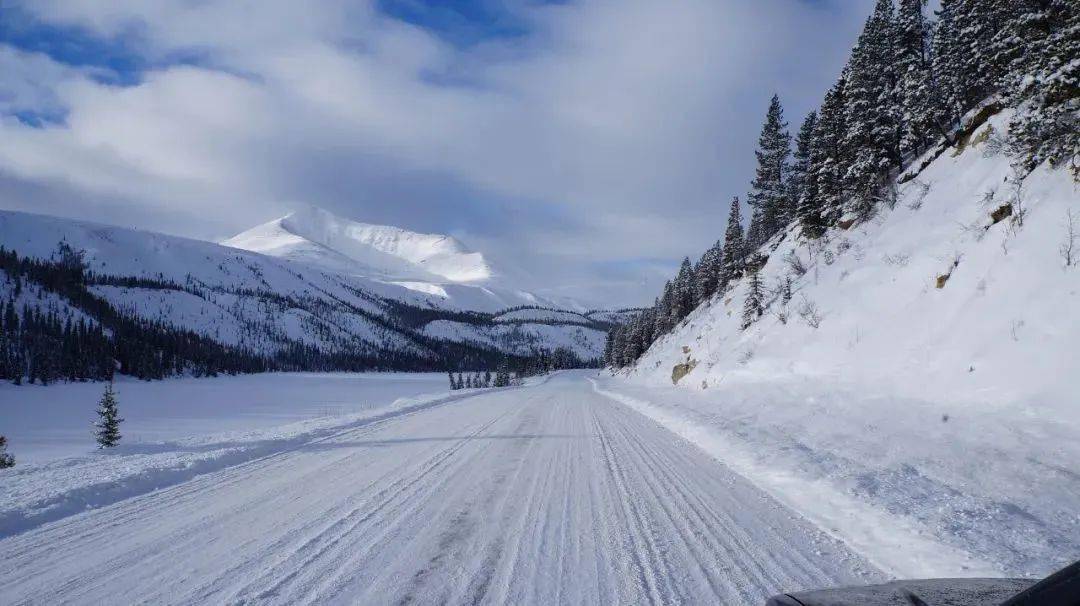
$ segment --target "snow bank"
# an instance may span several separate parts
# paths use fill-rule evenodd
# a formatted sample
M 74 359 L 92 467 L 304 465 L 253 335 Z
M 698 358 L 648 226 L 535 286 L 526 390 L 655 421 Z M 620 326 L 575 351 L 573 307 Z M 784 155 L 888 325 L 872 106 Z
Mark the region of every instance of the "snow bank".
M 995 155 L 991 142 L 1003 132 L 1009 116 L 1003 113 L 985 124 L 962 153 L 947 152 L 898 189 L 897 205 L 849 231 L 836 230 L 817 248 L 789 233 L 773 242 L 761 277 L 771 300 L 769 312 L 748 330 L 740 330 L 743 284 L 702 306 L 646 353 L 625 380 L 606 387 L 644 400 L 683 432 L 700 432 L 699 440 L 793 506 L 837 531 L 855 546 L 904 573 L 919 572 L 902 559 L 908 552 L 935 563 L 926 574 L 962 574 L 979 568 L 961 558 L 954 567 L 929 557 L 914 539 L 892 542 L 856 525 L 885 523 L 900 536 L 922 536 L 941 544 L 941 553 L 967 553 L 1007 574 L 1042 574 L 1080 555 L 1080 284 L 1080 267 L 1066 267 L 1060 251 L 1070 210 L 1080 224 L 1078 186 L 1067 172 L 1039 168 L 1017 187 L 1006 156 Z M 1007 205 L 1024 211 L 1023 224 L 994 212 Z M 792 279 L 792 300 L 784 305 L 779 285 Z M 680 363 L 691 370 L 672 387 L 673 368 Z M 862 513 L 849 515 L 845 511 L 853 501 Z

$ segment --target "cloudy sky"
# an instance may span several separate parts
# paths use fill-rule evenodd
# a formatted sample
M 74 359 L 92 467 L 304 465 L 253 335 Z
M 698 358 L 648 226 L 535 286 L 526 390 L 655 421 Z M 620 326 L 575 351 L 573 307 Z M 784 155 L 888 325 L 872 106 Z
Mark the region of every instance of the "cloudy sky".
M 753 148 L 770 95 L 780 93 L 793 129 L 835 78 L 872 4 L 871 0 L 609 0 L 553 3 L 520 0 L 6 0 L 0 8 L 0 208 L 69 216 L 205 239 L 220 239 L 309 203 L 358 220 L 455 235 L 502 265 L 531 275 L 532 289 L 616 306 L 649 301 L 683 255 L 697 255 L 722 233 L 729 197 L 746 193 L 753 168 Z

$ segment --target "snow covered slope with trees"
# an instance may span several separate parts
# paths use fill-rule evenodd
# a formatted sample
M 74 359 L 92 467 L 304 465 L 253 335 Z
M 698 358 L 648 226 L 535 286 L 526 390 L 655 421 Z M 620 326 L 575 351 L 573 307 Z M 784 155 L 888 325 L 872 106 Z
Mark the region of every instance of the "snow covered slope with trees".
M 494 327 L 496 312 L 524 299 L 468 284 L 447 284 L 448 296 L 436 296 L 390 282 L 216 244 L 129 229 L 23 213 L 0 211 L 0 376 L 13 380 L 104 379 L 116 359 L 121 373 L 150 378 L 189 373 L 199 375 L 276 369 L 317 370 L 491 368 L 509 353 L 523 365 L 525 358 L 574 344 L 576 364 L 599 358 L 606 322 L 553 323 L 538 331 L 516 331 L 497 340 L 447 340 L 424 330 L 425 324 L 440 320 Z
M 1042 574 L 1071 560 L 1080 550 L 1080 479 L 1073 471 L 1080 462 L 1080 183 L 1080 16 L 1069 2 L 997 2 L 946 0 L 931 24 L 919 0 L 879 0 L 839 80 L 791 138 L 777 97 L 770 104 L 757 150 L 758 168 L 750 191 L 751 221 L 744 233 L 739 201 L 731 205 L 726 236 L 693 264 L 687 260 L 656 303 L 613 332 L 606 349 L 610 365 L 631 381 L 613 381 L 604 388 L 621 391 L 627 402 L 705 447 L 853 545 L 896 541 L 898 552 L 934 554 L 896 537 L 927 538 L 1012 574 Z

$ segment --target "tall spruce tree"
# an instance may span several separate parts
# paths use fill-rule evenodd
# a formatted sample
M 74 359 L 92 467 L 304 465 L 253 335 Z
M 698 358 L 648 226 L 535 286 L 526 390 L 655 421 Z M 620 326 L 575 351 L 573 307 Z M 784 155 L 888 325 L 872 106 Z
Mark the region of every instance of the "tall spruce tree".
M 846 112 L 847 128 L 845 143 L 853 153 L 852 162 L 844 176 L 845 186 L 851 194 L 849 210 L 863 217 L 870 212 L 876 199 L 880 185 L 891 168 L 901 166 L 900 142 L 901 136 L 900 107 L 896 100 L 897 84 L 895 60 L 896 34 L 893 0 L 877 0 L 873 13 L 868 20 L 851 55 L 846 88 Z
M 1080 62 L 1080 11 L 1071 0 L 1027 0 L 1025 10 L 1018 15 L 1013 44 L 1020 50 L 1013 53 L 1007 76 L 1003 78 L 1011 103 L 1019 108 L 1010 123 L 1008 147 L 1022 169 L 1030 170 L 1045 161 L 1055 168 L 1072 162 L 1074 172 L 1080 173 Z
M 722 275 L 722 287 L 742 275 L 745 257 L 748 251 L 743 232 L 740 203 L 736 196 L 731 203 L 725 236 Z
M 803 235 L 809 238 L 819 238 L 825 231 L 825 220 L 822 205 L 818 190 L 818 175 L 813 160 L 814 138 L 817 125 L 817 111 L 811 111 L 804 120 L 796 137 L 796 146 L 789 184 L 790 195 L 796 206 L 796 216 L 800 224 Z
M 959 122 L 965 111 L 968 93 L 973 87 L 965 65 L 967 51 L 962 34 L 961 0 L 942 0 L 932 37 L 932 77 L 935 84 L 937 122 L 949 136 L 950 143 L 952 143 L 951 133 L 959 126 Z
M 696 307 L 708 300 L 719 289 L 723 265 L 723 244 L 718 240 L 715 244 L 705 251 L 695 269 L 694 284 L 695 288 L 694 295 L 694 306 Z
M 788 131 L 779 97 L 773 94 L 759 138 L 758 147 L 756 151 L 757 167 L 748 202 L 755 209 L 752 234 L 749 239 L 752 248 L 760 245 L 777 233 L 792 220 L 794 213 L 786 183 L 789 168 L 788 163 L 791 152 L 791 137 Z
M 842 213 L 843 203 L 847 193 L 844 184 L 844 177 L 851 164 L 851 153 L 845 140 L 847 129 L 846 106 L 846 70 L 826 95 L 818 112 L 818 119 L 815 126 L 811 152 L 811 172 L 816 176 L 817 192 L 819 204 L 825 225 L 835 225 Z
M 898 75 L 898 98 L 902 108 L 901 122 L 902 126 L 901 149 L 903 154 L 916 155 L 925 150 L 936 133 L 937 104 L 935 100 L 936 90 L 931 68 L 930 47 L 931 28 L 923 10 L 927 0 L 900 0 L 897 17 L 896 60 Z
M 687 316 L 694 309 L 694 273 L 689 258 L 684 258 L 673 284 L 673 296 L 671 312 L 673 326 Z
M 99 448 L 110 448 L 116 446 L 121 438 L 119 427 L 123 419 L 119 417 L 118 404 L 111 380 L 106 385 L 97 409 L 98 421 L 95 425 L 95 435 Z

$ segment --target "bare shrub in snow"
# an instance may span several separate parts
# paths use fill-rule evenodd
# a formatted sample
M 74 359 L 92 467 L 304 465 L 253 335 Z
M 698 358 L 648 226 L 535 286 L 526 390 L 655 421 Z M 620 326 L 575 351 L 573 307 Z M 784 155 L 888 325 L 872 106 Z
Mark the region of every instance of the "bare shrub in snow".
M 831 250 L 827 249 L 823 251 L 822 257 L 824 262 L 828 265 L 832 265 L 835 261 L 835 254 Z
M 923 182 L 915 178 L 908 186 L 908 191 L 911 191 L 910 200 L 907 205 L 910 210 L 918 210 L 922 207 L 923 203 L 931 188 L 930 183 Z
M 1059 248 L 1066 269 L 1076 265 L 1078 260 L 1078 253 L 1076 250 L 1077 230 L 1076 225 L 1076 218 L 1072 209 L 1066 209 L 1065 233 L 1063 241 Z
M 803 295 L 797 312 L 810 327 L 816 329 L 820 327 L 822 319 L 821 313 L 816 303 L 804 296 Z
M 981 242 L 987 233 L 989 228 L 980 220 L 975 221 L 975 222 L 968 224 L 957 222 L 961 232 L 966 235 L 971 237 L 975 242 Z
M 837 244 L 837 254 L 842 254 L 846 252 L 852 248 L 852 243 L 845 238 L 840 240 Z
M 890 180 L 888 184 L 883 188 L 879 196 L 879 202 L 890 210 L 895 209 L 899 197 L 898 186 L 894 180 Z
M 797 277 L 801 277 L 807 273 L 807 268 L 800 257 L 794 251 L 790 251 L 783 259 L 789 268 Z
M 1014 319 L 1011 324 L 1010 333 L 1012 340 L 1019 342 L 1019 330 L 1023 327 L 1025 323 L 1022 319 Z
M 902 253 L 898 253 L 893 255 L 886 254 L 882 258 L 887 265 L 899 267 L 904 267 L 910 262 L 910 254 Z
M 751 361 L 755 354 L 755 350 L 751 347 L 747 347 L 738 356 L 737 360 L 740 365 L 745 365 Z
M 987 159 L 995 157 L 1001 154 L 1006 149 L 1006 141 L 1004 136 L 992 128 L 986 140 L 983 153 L 983 157 Z
M 1014 170 L 1010 180 L 1012 188 L 1010 203 L 1013 207 L 1013 222 L 1017 227 L 1022 227 L 1026 215 L 1025 194 L 1025 183 L 1024 179 L 1025 175 L 1021 170 Z
M 979 202 L 980 207 L 985 208 L 989 208 L 994 204 L 996 197 L 997 193 L 996 188 L 990 187 L 984 191 L 982 196 Z
M 779 322 L 783 325 L 787 324 L 789 318 L 788 311 L 786 307 L 780 307 L 774 311 L 774 315 Z

